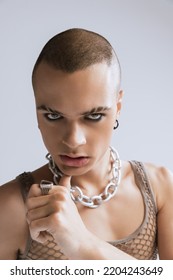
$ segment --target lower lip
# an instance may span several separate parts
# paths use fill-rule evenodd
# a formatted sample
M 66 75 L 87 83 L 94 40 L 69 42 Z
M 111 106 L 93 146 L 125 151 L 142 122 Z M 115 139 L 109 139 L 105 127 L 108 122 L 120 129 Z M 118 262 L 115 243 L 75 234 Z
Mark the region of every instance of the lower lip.
M 72 158 L 67 156 L 61 155 L 60 157 L 62 162 L 67 166 L 76 167 L 81 167 L 86 165 L 87 163 L 88 165 L 89 160 L 89 159 L 90 158 L 86 157 Z

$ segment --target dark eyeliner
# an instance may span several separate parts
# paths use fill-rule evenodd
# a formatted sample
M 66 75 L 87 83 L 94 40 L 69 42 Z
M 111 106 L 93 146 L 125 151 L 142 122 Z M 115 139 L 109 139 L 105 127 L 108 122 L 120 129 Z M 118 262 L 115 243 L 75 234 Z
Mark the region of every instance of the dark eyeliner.
M 106 115 L 102 113 L 94 113 L 96 114 L 92 114 L 85 117 L 86 120 L 89 121 L 94 122 L 98 122 L 102 120 L 102 118 Z M 100 115 L 99 118 L 94 119 L 93 117 L 93 119 L 88 117 L 90 116 L 94 116 L 95 115 Z
M 53 113 L 46 113 L 42 115 L 47 119 L 45 120 L 47 120 L 51 122 L 56 121 L 62 119 L 62 116 L 59 117 L 54 119 L 52 117 L 52 119 L 47 116 L 52 115 L 57 115 Z

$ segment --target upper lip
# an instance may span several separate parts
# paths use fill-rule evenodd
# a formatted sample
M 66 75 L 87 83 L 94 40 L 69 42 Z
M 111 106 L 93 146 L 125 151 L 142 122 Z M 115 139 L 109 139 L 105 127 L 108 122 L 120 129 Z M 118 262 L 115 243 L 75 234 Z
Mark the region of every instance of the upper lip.
M 66 156 L 71 158 L 75 158 L 74 159 L 76 158 L 83 157 L 88 157 L 88 156 L 81 154 L 60 154 L 60 156 Z

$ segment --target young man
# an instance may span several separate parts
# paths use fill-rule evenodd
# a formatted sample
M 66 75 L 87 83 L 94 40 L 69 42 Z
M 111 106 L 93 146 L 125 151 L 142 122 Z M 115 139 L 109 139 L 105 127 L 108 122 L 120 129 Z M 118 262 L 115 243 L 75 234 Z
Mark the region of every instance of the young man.
M 61 33 L 52 38 L 45 46 L 41 52 L 34 67 L 32 79 L 39 127 L 44 143 L 49 153 L 47 157 L 49 164 L 39 168 L 31 173 L 25 173 L 0 188 L 0 259 L 129 259 L 155 259 L 158 251 L 159 259 L 173 259 L 173 175 L 163 167 L 157 167 L 151 164 L 143 164 L 139 162 L 121 162 L 117 153 L 110 145 L 113 129 L 118 127 L 118 120 L 121 108 L 123 93 L 120 89 L 121 74 L 118 59 L 110 43 L 100 35 L 86 30 L 78 29 L 72 29 Z

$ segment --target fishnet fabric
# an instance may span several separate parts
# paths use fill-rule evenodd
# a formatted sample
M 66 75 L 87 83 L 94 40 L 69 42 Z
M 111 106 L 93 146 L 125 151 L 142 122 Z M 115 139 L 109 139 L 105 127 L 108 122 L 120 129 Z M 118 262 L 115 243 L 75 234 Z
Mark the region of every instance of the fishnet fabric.
M 132 234 L 126 238 L 120 240 L 108 242 L 112 245 L 139 260 L 148 260 L 157 258 L 157 253 L 156 234 L 157 230 L 156 219 L 156 208 L 152 192 L 150 188 L 149 182 L 147 178 L 143 164 L 135 161 L 130 161 L 131 165 L 134 172 L 136 183 L 140 190 L 143 196 L 145 208 L 145 216 L 143 222 L 139 228 Z M 29 238 L 26 250 L 24 254 L 19 254 L 18 259 L 22 259 L 43 260 L 67 260 L 66 256 L 63 254 L 58 246 L 54 241 L 52 236 L 46 243 L 42 244 L 35 241 Z M 18 180 L 22 183 L 22 188 L 27 187 L 26 193 L 28 190 L 28 182 L 32 180 L 27 178 L 25 171 L 24 176 L 22 174 L 18 176 Z M 32 176 L 31 173 L 28 173 L 28 177 Z M 27 184 L 23 184 L 25 179 Z M 26 197 L 26 195 L 23 196 Z
M 143 222 L 139 229 L 129 237 L 126 240 L 111 242 L 112 246 L 113 245 L 119 249 L 136 258 L 136 259 L 147 260 L 157 259 L 157 246 L 156 242 L 157 238 L 156 212 L 156 208 L 154 200 L 149 184 L 145 171 L 143 164 L 139 162 L 131 162 L 134 172 L 137 185 L 141 185 L 141 191 L 144 199 L 145 205 L 145 217 Z
M 67 259 L 58 246 L 54 241 L 53 238 L 50 238 L 46 243 L 42 244 L 37 242 L 33 240 L 31 240 L 30 246 L 27 251 L 27 253 L 24 257 L 23 259 L 41 260 L 67 260 Z

